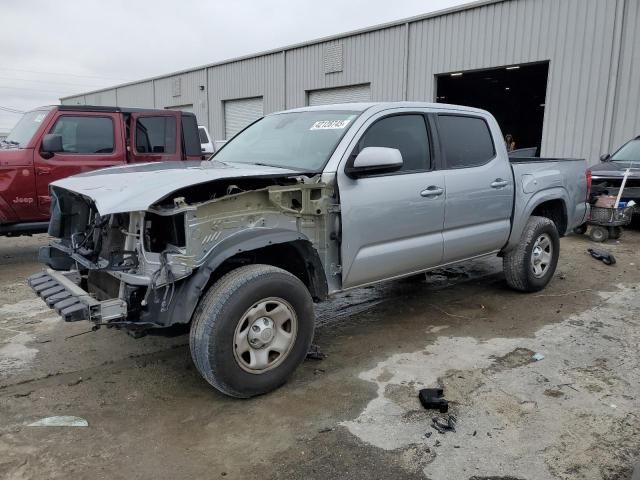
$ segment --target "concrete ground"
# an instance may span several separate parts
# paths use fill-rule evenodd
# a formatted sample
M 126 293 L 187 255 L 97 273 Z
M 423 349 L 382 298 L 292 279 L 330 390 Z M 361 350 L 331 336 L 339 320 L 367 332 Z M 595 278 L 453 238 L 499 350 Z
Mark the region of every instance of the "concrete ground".
M 286 386 L 267 396 L 243 401 L 226 398 L 208 386 L 192 367 L 186 337 L 133 339 L 122 332 L 104 329 L 90 334 L 86 323 L 64 324 L 25 286 L 24 277 L 40 269 L 34 258 L 45 237 L 0 239 L 0 473 L 2 479 L 174 479 L 178 478 L 273 479 L 552 479 L 628 479 L 640 455 L 640 232 L 629 231 L 620 240 L 606 245 L 618 258 L 617 266 L 606 266 L 587 255 L 588 238 L 574 236 L 563 239 L 560 266 L 549 288 L 538 294 L 523 295 L 508 290 L 496 258 L 443 270 L 422 278 L 353 291 L 319 307 L 315 342 L 328 355 L 324 361 L 306 361 Z M 439 434 L 430 425 L 437 412 L 423 410 L 416 397 L 419 387 L 441 385 L 457 419 L 457 431 Z M 88 420 L 88 427 L 32 427 L 27 424 L 51 415 L 74 415 Z M 531 360 L 535 351 L 545 356 L 540 362 Z

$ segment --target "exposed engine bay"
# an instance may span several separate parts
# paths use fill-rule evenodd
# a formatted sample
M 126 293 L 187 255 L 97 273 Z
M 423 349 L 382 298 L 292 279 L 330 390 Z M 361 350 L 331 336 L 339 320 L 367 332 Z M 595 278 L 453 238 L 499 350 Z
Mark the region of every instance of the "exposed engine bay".
M 256 178 L 223 179 L 194 185 L 177 190 L 151 205 L 147 210 L 100 214 L 93 200 L 81 194 L 56 186 L 51 187 L 53 206 L 49 234 L 56 239 L 41 251 L 41 260 L 52 268 L 38 280 L 43 286 L 38 293 L 68 321 L 91 319 L 96 326 L 107 325 L 141 330 L 188 323 L 191 315 L 175 304 L 177 296 L 193 272 L 205 267 L 217 250 L 225 246 L 224 262 L 249 262 L 241 245 L 234 249 L 235 238 L 262 231 L 285 232 L 289 240 L 293 234 L 300 247 L 315 250 L 321 264 L 316 266 L 324 279 L 324 266 L 338 263 L 339 217 L 338 202 L 332 187 L 320 182 L 320 176 L 265 176 Z M 63 305 L 72 315 L 67 315 L 40 292 L 52 292 L 52 301 L 79 297 L 75 310 Z M 269 241 L 263 248 L 262 254 L 278 255 L 276 241 Z M 77 285 L 78 293 L 65 296 L 72 287 L 70 283 Z M 100 304 L 107 302 L 108 312 L 101 312 Z

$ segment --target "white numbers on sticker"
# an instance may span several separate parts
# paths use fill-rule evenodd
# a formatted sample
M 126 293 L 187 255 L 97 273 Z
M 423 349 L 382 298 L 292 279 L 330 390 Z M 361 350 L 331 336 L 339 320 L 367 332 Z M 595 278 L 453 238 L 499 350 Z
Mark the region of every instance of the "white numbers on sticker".
M 310 129 L 311 130 L 337 129 L 343 129 L 347 126 L 350 121 L 349 118 L 345 120 L 332 120 L 318 121 L 313 124 Z

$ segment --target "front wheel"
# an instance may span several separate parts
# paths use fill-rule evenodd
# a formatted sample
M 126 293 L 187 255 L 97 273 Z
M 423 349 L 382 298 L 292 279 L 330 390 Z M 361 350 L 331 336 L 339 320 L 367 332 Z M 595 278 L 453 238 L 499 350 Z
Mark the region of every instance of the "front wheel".
M 503 267 L 507 283 L 513 289 L 524 292 L 533 292 L 541 290 L 549 283 L 556 269 L 559 256 L 560 244 L 559 236 L 556 226 L 549 218 L 532 216 L 528 221 L 522 234 L 520 244 L 512 250 L 506 253 L 503 259 Z
M 190 336 L 190 345 L 193 361 L 200 374 L 213 386 L 224 394 L 234 397 L 247 398 L 272 391 L 284 383 L 306 356 L 313 337 L 314 327 L 313 301 L 306 287 L 298 278 L 282 269 L 266 265 L 250 265 L 238 268 L 228 273 L 212 286 L 203 297 L 194 315 Z

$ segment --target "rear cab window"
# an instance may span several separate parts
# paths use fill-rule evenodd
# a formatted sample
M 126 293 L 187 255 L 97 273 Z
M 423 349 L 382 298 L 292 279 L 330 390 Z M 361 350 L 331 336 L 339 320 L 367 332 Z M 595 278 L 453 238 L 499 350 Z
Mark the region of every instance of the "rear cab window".
M 173 116 L 145 116 L 136 118 L 135 137 L 135 147 L 137 153 L 171 154 L 176 152 L 176 118 Z
M 181 118 L 182 136 L 184 153 L 189 156 L 202 156 L 202 148 L 200 142 L 196 117 L 191 114 L 182 113 Z
M 198 130 L 199 131 L 199 135 L 200 143 L 202 144 L 206 144 L 210 142 L 210 141 L 205 130 L 205 129 L 200 127 Z
M 58 118 L 49 133 L 62 136 L 63 152 L 71 154 L 112 154 L 115 146 L 114 127 L 113 119 L 109 117 L 70 115 L 63 115 Z
M 358 143 L 357 153 L 368 147 L 384 147 L 397 149 L 401 152 L 403 160 L 403 166 L 393 174 L 416 172 L 430 170 L 431 166 L 431 150 L 425 117 L 421 114 L 401 114 L 389 116 L 378 120 L 369 127 Z
M 441 142 L 445 161 L 445 168 L 451 169 L 477 167 L 486 164 L 495 157 L 496 152 L 491 132 L 487 123 L 483 118 L 456 114 L 438 114 L 437 119 L 439 138 Z

